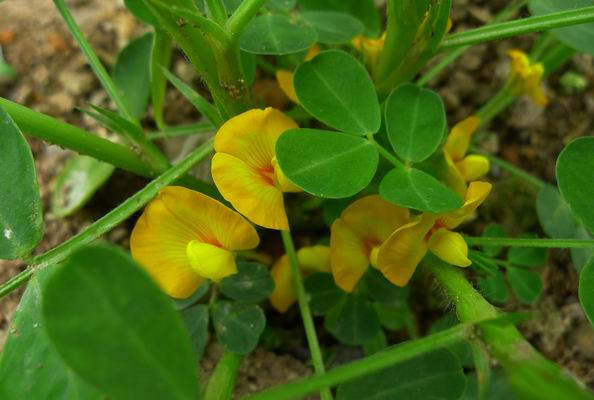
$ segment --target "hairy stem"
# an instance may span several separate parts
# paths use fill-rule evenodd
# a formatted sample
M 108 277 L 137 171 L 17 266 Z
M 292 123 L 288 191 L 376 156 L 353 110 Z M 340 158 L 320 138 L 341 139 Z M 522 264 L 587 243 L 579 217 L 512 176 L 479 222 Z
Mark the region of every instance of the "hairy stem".
M 502 365 L 513 387 L 521 398 L 538 400 L 542 399 L 542 393 L 547 393 L 551 399 L 593 399 L 592 395 L 585 389 L 570 375 L 558 365 L 546 359 L 527 342 L 514 325 L 497 322 L 490 322 L 479 323 L 480 330 L 479 334 L 474 336 L 474 340 L 483 345 Z M 485 300 L 481 294 L 469 283 L 459 268 L 453 267 L 442 262 L 435 257 L 429 257 L 425 259 L 424 267 L 434 275 L 443 287 L 447 295 L 455 305 L 458 317 L 462 323 L 466 323 L 478 321 L 488 318 L 495 318 L 501 313 Z

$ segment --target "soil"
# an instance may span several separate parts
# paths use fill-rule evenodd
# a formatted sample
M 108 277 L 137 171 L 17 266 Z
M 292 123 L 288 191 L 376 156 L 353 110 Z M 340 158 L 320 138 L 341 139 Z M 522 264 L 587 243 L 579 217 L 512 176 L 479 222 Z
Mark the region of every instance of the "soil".
M 0 45 L 6 60 L 18 71 L 19 79 L 12 82 L 0 81 L 0 95 L 105 136 L 107 132 L 74 109 L 92 104 L 109 106 L 109 101 L 69 34 L 50 0 L 6 0 L 0 6 Z M 579 55 L 547 80 L 547 91 L 552 103 L 543 110 L 524 98 L 493 120 L 481 143 L 482 147 L 552 183 L 555 178 L 554 161 L 562 148 L 572 138 L 591 133 L 594 123 L 594 67 L 592 57 Z M 535 318 L 521 326 L 525 335 L 544 354 L 564 366 L 590 386 L 594 388 L 594 332 L 582 312 L 577 297 L 577 275 L 566 252 L 552 252 L 542 273 L 546 291 L 535 307 Z M 429 85 L 443 96 L 451 124 L 471 114 L 504 84 L 508 72 L 507 49 L 514 47 L 528 49 L 535 37 L 528 36 L 491 44 L 474 46 Z M 141 185 L 144 181 L 119 171 L 88 205 L 72 217 L 57 219 L 48 212 L 53 181 L 70 152 L 34 139 L 30 140 L 36 163 L 45 212 L 45 237 L 36 252 L 43 252 L 75 234 L 110 209 Z M 126 11 L 119 0 L 72 0 L 67 2 L 89 40 L 107 66 L 113 65 L 118 49 L 145 29 Z M 238 381 L 237 394 L 253 392 L 310 374 L 312 369 L 304 362 L 308 357 L 303 340 L 292 330 L 293 339 L 283 355 L 259 348 L 244 361 Z M 482 221 L 502 221 L 509 233 L 540 232 L 534 209 L 535 190 L 494 167 L 490 177 L 498 182 L 482 214 Z M 454 0 L 453 13 L 454 31 L 476 27 L 490 20 L 507 2 L 502 0 Z M 172 89 L 168 94 L 169 124 L 195 122 L 200 116 Z M 22 291 L 18 291 L 0 301 L 0 350 L 5 340 L 8 327 Z M 589 83 L 580 91 L 564 89 L 560 78 L 569 71 L 582 75 Z M 0 282 L 18 273 L 24 267 L 18 262 L 0 261 Z M 105 239 L 126 246 L 130 227 L 128 223 L 111 232 Z M 209 345 L 202 365 L 207 375 L 221 352 L 217 345 Z M 187 81 L 196 77 L 193 72 L 179 56 L 173 69 Z M 286 324 L 299 323 L 298 313 L 289 313 Z M 180 147 L 179 142 L 166 151 L 175 157 Z M 505 308 L 509 310 L 522 310 L 521 305 L 511 302 Z M 338 349 L 350 358 L 357 357 L 346 349 Z M 321 340 L 332 343 L 329 337 L 321 333 Z M 271 323 L 278 325 L 278 318 L 271 316 Z M 271 85 L 267 80 L 260 85 Z

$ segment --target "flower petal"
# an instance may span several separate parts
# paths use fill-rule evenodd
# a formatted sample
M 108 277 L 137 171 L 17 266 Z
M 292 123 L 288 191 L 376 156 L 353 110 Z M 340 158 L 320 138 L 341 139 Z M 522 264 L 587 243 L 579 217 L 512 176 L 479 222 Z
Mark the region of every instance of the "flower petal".
M 331 270 L 335 281 L 338 286 L 347 292 L 352 292 L 352 291 L 367 269 L 369 265 L 369 248 L 347 225 L 342 219 L 336 219 L 331 227 L 330 250 L 330 256 Z
M 198 275 L 216 282 L 220 281 L 224 278 L 237 272 L 235 257 L 233 253 L 225 249 L 211 244 L 199 242 L 194 240 L 188 243 L 186 250 L 186 254 L 193 269 Z
M 474 181 L 469 184 L 467 191 L 466 200 L 463 206 L 454 212 L 440 216 L 436 223 L 441 226 L 450 229 L 452 229 L 458 226 L 482 204 L 489 194 L 492 188 L 491 183 L 480 181 Z
M 454 162 L 461 160 L 467 152 L 472 136 L 481 124 L 481 119 L 475 116 L 471 116 L 461 121 L 454 126 L 447 138 L 446 144 L 444 146 L 444 151 L 447 152 Z
M 370 195 L 357 200 L 348 206 L 342 213 L 340 218 L 361 240 L 365 242 L 371 247 L 378 245 L 382 242 L 399 227 L 410 222 L 408 209 L 397 206 L 389 202 L 379 195 Z
M 272 277 L 275 283 L 275 287 L 269 298 L 272 306 L 278 311 L 284 314 L 297 299 L 296 291 L 288 256 L 284 254 L 274 265 L 271 270 Z
M 186 247 L 188 242 L 196 238 L 193 231 L 179 221 L 168 209 L 159 197 L 149 203 L 133 229 L 130 240 L 130 245 L 132 256 L 151 276 L 165 293 L 174 298 L 185 298 L 191 295 L 202 282 L 203 278 L 196 274 L 193 270 L 186 255 Z
M 252 167 L 238 158 L 224 153 L 216 153 L 212 160 L 212 176 L 215 183 L 224 198 L 230 202 L 239 212 L 256 224 L 267 228 L 284 230 L 288 229 L 288 222 L 284 206 L 284 201 L 282 193 L 271 181 L 266 179 Z
M 489 160 L 485 157 L 480 155 L 473 154 L 467 156 L 461 161 L 456 164 L 457 169 L 458 169 L 466 182 L 474 181 L 485 175 L 489 172 L 490 168 L 490 164 Z
M 462 236 L 458 233 L 442 228 L 434 232 L 431 236 L 428 242 L 429 250 L 442 260 L 450 264 L 462 267 L 466 267 L 472 264 L 468 257 L 468 248 L 466 243 Z
M 280 166 L 275 156 L 272 161 L 272 165 L 274 170 L 274 179 L 275 185 L 280 191 L 284 193 L 289 192 L 300 192 L 303 190 L 286 177 Z
M 294 87 L 293 82 L 293 77 L 294 75 L 292 71 L 282 69 L 276 70 L 276 79 L 279 86 L 283 93 L 292 101 L 296 103 L 299 103 Z
M 214 146 L 216 152 L 229 154 L 236 157 L 255 169 L 271 169 L 271 162 L 275 154 L 275 145 L 278 138 L 283 132 L 289 129 L 298 128 L 298 124 L 278 110 L 269 107 L 264 110 L 257 109 L 249 110 L 230 119 L 219 129 L 215 137 Z
M 425 237 L 433 225 L 434 218 L 426 214 L 422 218 L 403 226 L 394 232 L 383 244 L 380 248 L 378 255 L 378 266 L 381 271 L 388 280 L 398 286 L 404 286 L 408 283 L 419 263 L 426 254 L 428 247 Z
M 328 246 L 318 245 L 300 248 L 297 252 L 297 257 L 300 270 L 306 273 L 321 272 L 330 272 L 330 249 Z
M 177 223 L 193 234 L 185 244 L 192 240 L 213 244 L 232 251 L 252 249 L 259 244 L 259 238 L 253 226 L 238 213 L 225 206 L 219 202 L 201 193 L 182 187 L 170 186 L 160 191 L 159 198 L 169 211 L 177 219 Z
M 445 172 L 445 183 L 451 188 L 459 195 L 463 198 L 467 197 L 466 196 L 466 191 L 467 187 L 465 179 L 458 167 L 453 161 L 448 153 L 444 151 L 444 157 L 446 165 Z

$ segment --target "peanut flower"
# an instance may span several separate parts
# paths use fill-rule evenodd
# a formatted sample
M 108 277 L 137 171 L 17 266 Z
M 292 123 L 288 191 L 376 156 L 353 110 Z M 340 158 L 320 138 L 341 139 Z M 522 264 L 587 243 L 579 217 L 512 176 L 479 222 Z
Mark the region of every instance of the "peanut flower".
M 544 72 L 544 66 L 540 63 L 533 63 L 525 53 L 516 49 L 507 52 L 512 61 L 509 82 L 511 88 L 515 95 L 519 95 L 526 94 L 539 106 L 543 107 L 547 105 L 549 101 L 541 86 L 541 82 Z
M 384 46 L 386 33 L 384 32 L 381 37 L 377 38 L 369 38 L 362 35 L 355 37 L 351 42 L 354 48 L 362 54 L 365 64 L 369 66 L 372 70 L 376 68 L 379 58 Z
M 289 259 L 287 255 L 283 255 L 274 265 L 271 270 L 271 274 L 275 284 L 274 290 L 269 297 L 270 302 L 275 309 L 281 313 L 285 313 L 297 299 L 296 291 Z M 330 272 L 330 250 L 327 246 L 315 245 L 317 246 L 303 247 L 297 251 L 297 257 L 300 270 L 303 275 L 307 275 L 316 272 Z
M 282 91 L 289 99 L 295 103 L 299 103 L 293 84 L 294 72 L 290 70 L 284 69 L 278 69 L 276 72 L 276 79 L 279 86 Z M 318 44 L 314 44 L 308 51 L 303 61 L 308 61 L 312 59 L 319 54 L 320 48 Z
M 489 172 L 490 166 L 490 162 L 486 157 L 479 155 L 466 155 L 474 133 L 478 128 L 481 122 L 480 117 L 472 116 L 461 121 L 453 127 L 447 138 L 446 142 L 443 149 L 447 167 L 446 170 L 446 181 L 455 191 L 463 197 L 466 197 L 466 191 L 467 183 L 478 179 Z
M 469 184 L 464 205 L 459 209 L 447 214 L 437 215 L 425 213 L 393 232 L 385 241 L 379 250 L 377 258 L 377 265 L 387 279 L 398 286 L 405 286 L 412 276 L 417 266 L 428 251 L 450 264 L 462 267 L 470 266 L 471 262 L 468 258 L 468 247 L 462 236 L 452 230 L 461 224 L 486 199 L 492 188 L 491 183 L 476 181 Z
M 217 132 L 214 142 L 215 154 L 212 160 L 212 177 L 222 196 L 232 204 L 236 210 L 258 225 L 271 229 L 288 230 L 288 222 L 284 205 L 283 192 L 299 192 L 301 190 L 286 178 L 276 161 L 275 146 L 278 137 L 287 130 L 299 127 L 294 121 L 276 109 L 266 108 L 265 110 L 253 109 L 231 118 Z
M 330 251 L 332 274 L 337 285 L 347 292 L 351 292 L 370 265 L 377 267 L 377 257 L 380 246 L 396 229 L 410 222 L 408 209 L 402 208 L 392 204 L 378 195 L 370 195 L 357 200 L 350 205 L 344 210 L 339 218 L 334 221 L 331 227 Z
M 182 187 L 170 186 L 161 190 L 158 196 L 148 204 L 132 231 L 130 247 L 132 256 L 153 278 L 166 294 L 175 298 L 186 298 L 194 292 L 205 278 L 217 282 L 225 277 L 237 272 L 233 251 L 252 249 L 259 244 L 259 238 L 253 226 L 239 214 L 206 195 Z

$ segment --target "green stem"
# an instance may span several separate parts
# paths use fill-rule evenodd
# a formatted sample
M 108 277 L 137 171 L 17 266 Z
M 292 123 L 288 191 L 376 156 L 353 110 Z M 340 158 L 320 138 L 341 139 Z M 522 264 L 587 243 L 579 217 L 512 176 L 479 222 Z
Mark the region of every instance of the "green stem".
M 530 17 L 517 20 L 490 25 L 464 32 L 449 35 L 443 42 L 440 49 L 444 50 L 455 47 L 473 45 L 485 42 L 504 39 L 515 36 L 558 28 L 588 23 L 594 21 L 594 6 L 580 8 L 543 15 Z
M 295 283 L 299 307 L 303 322 L 307 339 L 311 354 L 312 361 L 316 375 L 322 375 L 326 372 L 319 344 L 313 319 L 306 296 L 304 285 L 302 280 L 295 249 L 290 231 L 284 229 L 281 233 L 282 240 L 290 263 L 292 273 Z M 332 400 L 332 395 L 328 387 L 320 387 L 320 395 L 322 400 Z
M 592 396 L 558 365 L 546 359 L 531 346 L 523 337 L 514 325 L 486 322 L 479 324 L 480 332 L 472 338 L 486 348 L 503 366 L 512 385 L 521 398 L 538 400 L 542 399 L 543 393 L 547 393 L 547 398 L 556 399 L 584 399 L 592 400 Z M 485 300 L 481 294 L 469 283 L 460 270 L 444 263 L 435 257 L 429 257 L 423 265 L 434 275 L 444 288 L 447 295 L 456 307 L 458 317 L 462 323 L 484 320 L 490 318 L 495 318 L 501 313 Z
M 227 351 L 226 351 L 218 363 L 213 373 L 210 377 L 203 397 L 204 400 L 230 400 L 232 397 L 236 379 L 242 361 L 245 356 Z
M 99 80 L 110 97 L 116 105 L 121 116 L 138 126 L 141 134 L 140 124 L 137 119 L 132 116 L 125 101 L 120 95 L 118 89 L 84 36 L 68 9 L 63 0 L 54 0 L 55 4 L 72 34 Z M 130 135 L 129 137 L 133 142 L 143 153 L 152 167 L 158 171 L 166 170 L 170 165 L 168 160 L 156 146 L 143 135 Z
M 30 135 L 60 146 L 114 165 L 122 169 L 133 172 L 142 176 L 155 176 L 158 172 L 144 161 L 131 149 L 104 139 L 74 126 L 28 108 L 19 104 L 0 97 L 0 105 L 5 109 L 21 130 Z
M 129 198 L 117 207 L 95 222 L 78 234 L 48 251 L 31 259 L 27 269 L 0 286 L 0 298 L 8 294 L 27 281 L 38 270 L 62 261 L 78 248 L 95 240 L 118 225 L 153 199 L 162 188 L 174 182 L 191 169 L 194 165 L 208 157 L 212 151 L 212 138 L 195 150 L 182 161 L 162 174 L 151 182 L 144 188 Z
M 205 2 L 209 16 L 213 20 L 219 25 L 224 26 L 227 21 L 227 12 L 224 4 L 222 0 L 205 0 Z
M 159 129 L 165 129 L 165 124 L 163 114 L 164 103 L 166 92 L 167 80 L 162 69 L 168 69 L 171 63 L 172 51 L 172 41 L 170 37 L 166 32 L 159 28 L 154 28 L 154 37 L 151 52 L 151 63 L 150 67 L 151 85 L 151 94 L 152 100 L 153 118 L 156 124 Z
M 486 125 L 490 121 L 497 115 L 513 103 L 517 96 L 512 95 L 507 85 L 494 96 L 478 110 L 475 114 L 477 117 L 481 118 L 481 125 Z
M 510 163 L 485 151 L 479 149 L 475 146 L 471 145 L 470 150 L 474 153 L 480 154 L 489 159 L 492 164 L 496 165 L 505 170 L 533 185 L 539 189 L 544 187 L 548 184 L 539 178 L 527 172 L 521 168 L 517 167 Z
M 370 142 L 375 145 L 381 155 L 388 161 L 398 168 L 403 167 L 403 163 L 395 156 L 389 151 L 383 147 L 380 143 L 377 142 L 373 136 L 373 135 L 370 134 L 366 136 Z
M 132 121 L 136 120 L 131 115 L 125 102 L 107 71 L 88 42 L 65 4 L 64 0 L 54 0 L 55 5 L 62 16 L 67 26 L 89 63 L 91 67 L 109 96 L 116 105 L 121 115 Z
M 565 239 L 513 238 L 478 237 L 471 237 L 465 236 L 464 238 L 468 245 L 475 246 L 486 246 L 484 245 L 493 246 L 524 247 L 549 248 L 572 248 L 583 249 L 594 248 L 594 240 L 580 239 Z
M 462 46 L 464 47 L 459 47 L 449 52 L 446 56 L 419 78 L 416 85 L 424 86 L 443 71 L 448 66 L 457 59 L 467 50 L 472 46 Z M 509 4 L 496 15 L 488 25 L 504 21 L 510 18 L 514 15 L 524 6 L 528 3 L 528 0 L 515 0 Z
M 154 132 L 150 132 L 146 135 L 150 140 L 154 140 L 164 138 L 169 138 L 199 134 L 211 133 L 216 130 L 215 126 L 208 122 L 200 122 L 198 123 L 166 127 L 159 131 Z
M 445 347 L 463 340 L 472 333 L 472 324 L 460 324 L 452 328 L 433 334 L 421 339 L 411 340 L 397 345 L 362 359 L 336 368 L 322 375 L 300 380 L 275 388 L 270 389 L 244 398 L 244 400 L 280 400 L 300 398 L 315 392 L 321 388 L 333 386 L 377 372 L 401 362 L 406 361 L 436 349 Z
M 231 16 L 227 22 L 227 31 L 230 37 L 233 42 L 238 42 L 240 37 L 248 23 L 256 16 L 258 12 L 267 0 L 244 0 Z

